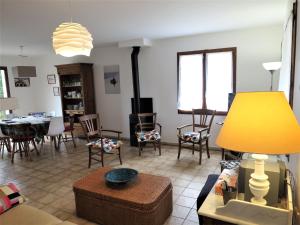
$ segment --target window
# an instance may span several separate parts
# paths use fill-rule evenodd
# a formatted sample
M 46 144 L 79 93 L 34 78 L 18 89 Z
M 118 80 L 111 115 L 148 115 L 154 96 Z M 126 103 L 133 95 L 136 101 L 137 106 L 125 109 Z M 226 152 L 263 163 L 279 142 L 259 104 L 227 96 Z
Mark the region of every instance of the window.
M 10 97 L 9 85 L 8 80 L 7 68 L 5 67 L 0 67 L 0 98 L 5 98 Z M 4 112 L 5 111 L 0 111 L 0 119 L 3 118 L 4 118 L 5 114 L 8 114 L 9 112 L 10 111 Z
M 205 50 L 188 52 L 181 52 L 177 53 L 178 77 L 178 109 L 179 113 L 190 113 L 193 108 L 212 109 L 217 110 L 217 114 L 226 114 L 228 107 L 228 93 L 235 93 L 236 89 L 236 48 L 226 48 L 224 49 Z

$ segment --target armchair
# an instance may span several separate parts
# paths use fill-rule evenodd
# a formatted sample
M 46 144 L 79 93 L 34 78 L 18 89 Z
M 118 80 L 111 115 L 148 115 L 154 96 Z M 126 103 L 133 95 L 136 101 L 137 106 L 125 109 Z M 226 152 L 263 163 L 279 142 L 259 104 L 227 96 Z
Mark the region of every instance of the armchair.
M 139 114 L 138 115 L 138 123 L 136 126 L 136 134 L 138 142 L 139 152 L 139 156 L 141 156 L 141 153 L 143 149 L 143 146 L 147 143 L 152 143 L 154 147 L 155 152 L 157 146 L 159 149 L 159 155 L 161 155 L 161 134 L 162 126 L 158 123 L 156 121 L 157 113 L 141 113 Z
M 199 163 L 201 166 L 203 145 L 206 145 L 207 157 L 210 158 L 209 148 L 208 144 L 210 135 L 210 131 L 213 120 L 216 112 L 215 110 L 201 109 L 193 109 L 192 112 L 192 119 L 193 123 L 191 124 L 184 125 L 177 128 L 177 133 L 179 145 L 178 146 L 178 157 L 176 158 L 180 159 L 181 150 L 183 142 L 184 143 L 188 143 L 192 144 L 192 153 L 193 155 L 195 151 L 199 151 Z M 198 114 L 199 116 L 199 120 L 197 123 L 196 118 Z M 195 145 L 199 145 L 199 149 L 195 149 Z M 211 115 L 209 120 L 208 117 L 209 115 Z
M 122 164 L 121 153 L 121 147 L 120 134 L 123 133 L 119 131 L 102 129 L 102 127 L 100 124 L 100 119 L 98 114 L 92 114 L 86 115 L 80 117 L 79 119 L 87 140 L 88 144 L 87 144 L 89 151 L 89 160 L 88 167 L 91 168 L 91 159 L 102 163 L 102 166 L 104 166 L 104 154 L 112 154 L 117 151 L 118 157 L 119 155 L 120 164 Z M 107 132 L 115 134 L 117 136 L 116 139 L 111 139 L 103 136 L 103 132 Z

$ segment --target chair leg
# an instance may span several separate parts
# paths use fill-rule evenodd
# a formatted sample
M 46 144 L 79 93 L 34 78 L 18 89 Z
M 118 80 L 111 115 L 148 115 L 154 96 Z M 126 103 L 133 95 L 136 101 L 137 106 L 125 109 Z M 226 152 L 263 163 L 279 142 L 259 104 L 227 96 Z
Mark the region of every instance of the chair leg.
M 3 159 L 4 145 L 4 139 L 3 142 L 0 140 L 0 154 L 2 150 L 2 154 L 0 155 L 2 155 L 2 159 Z M 3 146 L 3 147 L 2 148 L 2 146 Z
M 20 154 L 21 160 L 23 158 L 22 149 L 22 145 L 19 141 L 19 144 L 18 142 Z
M 31 141 L 34 147 L 34 151 L 35 150 L 37 155 L 40 155 L 40 152 L 38 150 L 35 142 L 33 138 Z
M 11 152 L 11 143 L 9 138 L 5 141 L 4 142 L 4 143 L 6 147 L 8 152 Z
M 11 155 L 11 163 L 14 163 L 14 156 L 16 147 L 16 143 L 13 143 L 13 147 Z
M 222 150 L 222 160 L 224 160 L 225 156 L 225 152 L 224 148 L 220 149 Z
M 206 140 L 206 145 L 207 157 L 210 158 L 209 148 L 208 144 L 208 140 Z
M 178 149 L 178 155 L 177 159 L 179 160 L 181 152 L 181 141 L 179 138 Z
M 195 144 L 193 142 L 192 149 L 192 154 L 194 155 L 195 148 Z
M 91 166 L 91 147 L 89 147 L 89 157 L 88 168 L 92 167 Z
M 202 159 L 202 143 L 200 143 L 199 146 L 199 165 L 201 165 Z
M 27 140 L 24 144 L 25 149 L 24 147 L 24 149 L 27 154 L 27 156 L 30 162 L 31 161 L 32 161 L 30 150 L 29 142 Z
M 138 142 L 139 154 L 139 156 L 141 156 L 142 146 L 141 148 L 141 144 L 142 143 Z
M 60 150 L 61 141 L 62 137 L 61 133 L 58 137 L 58 148 L 56 149 Z
M 40 149 L 41 153 L 42 151 L 44 147 L 44 145 L 45 141 L 44 136 L 41 141 Z M 44 153 L 45 155 L 45 150 Z
M 51 137 L 54 143 L 54 146 L 57 151 L 58 148 L 56 138 L 56 136 L 52 136 L 54 137 Z
M 122 165 L 121 152 L 121 147 L 118 148 L 119 156 L 120 164 Z
M 71 135 L 73 143 L 74 148 L 76 148 L 76 145 L 74 137 L 73 131 L 71 131 Z
M 158 144 L 159 152 L 160 157 L 161 155 L 161 142 L 159 140 Z
M 101 159 L 102 167 L 104 167 L 104 153 L 103 149 L 100 149 L 101 153 Z

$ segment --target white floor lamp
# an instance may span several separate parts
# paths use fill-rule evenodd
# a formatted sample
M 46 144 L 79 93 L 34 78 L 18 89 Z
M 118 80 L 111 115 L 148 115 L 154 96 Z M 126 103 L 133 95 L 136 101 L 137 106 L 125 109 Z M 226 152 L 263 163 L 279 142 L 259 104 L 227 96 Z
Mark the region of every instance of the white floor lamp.
M 268 63 L 264 63 L 262 64 L 265 70 L 269 71 L 271 74 L 271 80 L 270 91 L 273 91 L 273 80 L 274 72 L 281 68 L 281 64 L 283 63 L 279 62 L 266 62 Z

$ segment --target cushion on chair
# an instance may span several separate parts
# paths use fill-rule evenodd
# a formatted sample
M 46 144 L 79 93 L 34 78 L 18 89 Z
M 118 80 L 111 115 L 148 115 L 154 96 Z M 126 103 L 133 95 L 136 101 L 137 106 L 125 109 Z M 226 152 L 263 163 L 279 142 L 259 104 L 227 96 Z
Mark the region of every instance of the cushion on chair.
M 181 139 L 186 142 L 191 142 L 198 143 L 200 138 L 200 133 L 198 132 L 185 132 L 182 136 L 181 134 Z M 202 140 L 204 140 L 208 138 L 209 136 L 209 134 L 202 134 L 201 136 Z
M 114 149 L 119 148 L 122 143 L 122 142 L 115 139 L 104 138 L 102 139 L 103 141 L 103 150 L 108 153 L 112 151 Z M 101 139 L 98 139 L 98 140 L 88 143 L 87 146 L 90 146 L 94 148 L 101 148 Z
M 8 183 L 7 185 L 0 185 L 0 214 L 1 214 L 13 207 L 24 202 L 26 202 L 25 201 L 24 197 L 19 194 L 19 191 L 16 186 L 12 183 Z
M 184 141 L 191 142 L 199 142 L 200 134 L 199 132 L 188 132 L 184 133 L 181 137 Z
M 161 139 L 160 133 L 157 130 L 153 129 L 155 130 L 144 132 L 138 132 L 137 135 L 138 142 L 151 141 L 157 141 Z

